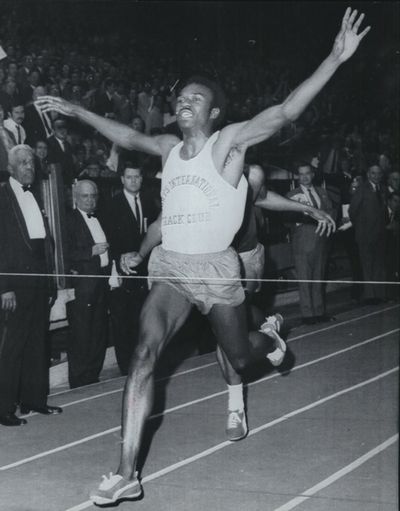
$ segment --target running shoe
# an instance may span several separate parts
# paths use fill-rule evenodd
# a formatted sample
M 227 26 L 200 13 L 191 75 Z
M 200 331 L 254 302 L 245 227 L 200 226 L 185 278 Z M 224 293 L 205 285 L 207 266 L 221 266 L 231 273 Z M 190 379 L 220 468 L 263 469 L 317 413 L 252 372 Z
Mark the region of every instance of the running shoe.
M 131 480 L 124 479 L 120 474 L 112 474 L 111 471 L 108 477 L 103 475 L 99 488 L 90 493 L 90 500 L 98 505 L 111 504 L 123 499 L 139 498 L 142 494 L 142 487 L 137 477 L 137 473 L 135 473 L 135 478 Z
M 248 430 L 246 415 L 245 411 L 240 411 L 229 411 L 227 422 L 226 431 L 227 438 L 231 441 L 237 441 L 242 439 L 247 436 Z
M 260 332 L 269 336 L 274 340 L 275 348 L 272 352 L 267 354 L 267 357 L 273 366 L 277 367 L 283 362 L 285 355 L 287 347 L 285 341 L 280 337 L 279 333 L 281 326 L 283 323 L 283 317 L 279 314 L 274 314 L 274 315 L 266 317 L 266 321 L 262 324 L 259 330 Z

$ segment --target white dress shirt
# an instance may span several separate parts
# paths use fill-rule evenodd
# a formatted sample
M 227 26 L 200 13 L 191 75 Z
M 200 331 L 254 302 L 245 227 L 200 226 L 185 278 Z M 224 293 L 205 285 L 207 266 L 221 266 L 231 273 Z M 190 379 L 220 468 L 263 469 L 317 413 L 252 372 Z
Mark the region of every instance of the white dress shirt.
M 320 198 L 318 194 L 312 185 L 310 188 L 305 187 L 304 185 L 300 185 L 301 189 L 302 189 L 303 193 L 307 199 L 310 206 L 313 206 L 313 202 L 311 199 L 311 195 L 315 200 L 318 206 L 318 208 L 321 208 L 321 202 Z
M 10 176 L 9 181 L 10 185 L 15 194 L 17 200 L 22 212 L 26 225 L 30 239 L 43 239 L 46 237 L 46 233 L 42 214 L 35 198 L 30 191 L 24 191 L 21 184 L 17 180 Z
M 9 118 L 4 121 L 4 127 L 12 133 L 15 138 L 16 144 L 24 144 L 26 139 L 26 133 L 23 127 L 15 122 L 13 119 Z M 18 128 L 19 126 L 20 140 L 19 142 L 18 138 L 19 140 L 18 134 Z
M 136 196 L 137 196 L 137 203 L 139 211 L 139 215 L 140 217 L 139 219 L 136 217 L 135 204 L 135 195 L 131 194 L 124 189 L 123 192 L 135 217 L 139 225 L 140 233 L 142 233 L 143 225 L 143 214 L 141 202 L 139 192 Z
M 105 234 L 97 218 L 93 217 L 93 216 L 89 218 L 87 213 L 77 208 L 81 214 L 85 222 L 89 229 L 95 244 L 99 243 L 103 243 L 107 242 Z M 101 268 L 108 266 L 109 262 L 108 250 L 100 255 Z

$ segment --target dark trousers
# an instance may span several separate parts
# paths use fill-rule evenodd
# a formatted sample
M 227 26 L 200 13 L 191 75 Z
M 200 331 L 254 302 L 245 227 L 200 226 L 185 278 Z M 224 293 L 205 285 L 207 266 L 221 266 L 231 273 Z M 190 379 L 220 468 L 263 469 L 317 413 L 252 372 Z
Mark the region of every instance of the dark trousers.
M 354 229 L 351 228 L 347 230 L 336 234 L 337 239 L 339 239 L 345 251 L 349 261 L 352 280 L 355 281 L 362 281 L 362 274 L 361 265 L 358 246 L 355 239 Z M 351 298 L 358 300 L 360 299 L 362 290 L 362 286 L 359 284 L 353 284 L 351 291 Z
M 41 287 L 32 287 L 28 289 L 15 290 L 17 305 L 15 312 L 1 312 L 0 329 L 1 333 L 0 342 L 0 415 L 14 413 L 16 409 L 16 404 L 22 403 L 34 407 L 42 407 L 46 405 L 49 388 L 49 352 L 47 342 L 49 314 L 49 297 L 48 290 Z
M 327 248 L 325 244 L 321 243 L 314 247 L 313 250 L 295 250 L 294 259 L 298 280 L 323 280 L 325 275 L 327 256 Z M 307 282 L 305 283 L 299 282 L 299 297 L 301 314 L 303 318 L 306 318 L 323 315 L 325 312 L 325 288 L 324 284 L 317 282 Z
M 140 314 L 143 304 L 148 293 L 147 285 L 143 284 L 132 289 L 127 289 L 123 287 L 115 289 L 110 292 L 110 308 L 112 332 L 116 357 L 119 368 L 122 374 L 127 374 L 131 358 L 138 339 L 139 322 Z
M 361 263 L 363 280 L 365 282 L 363 285 L 363 293 L 364 299 L 385 299 L 386 294 L 384 285 L 369 283 L 371 281 L 385 281 L 386 277 L 385 266 L 385 246 L 384 239 L 380 240 L 368 241 L 362 242 L 358 242 L 360 259 Z
M 71 388 L 97 382 L 103 366 L 107 345 L 107 304 L 106 295 L 108 283 L 107 279 L 99 278 L 97 279 L 86 279 L 76 283 L 75 290 L 75 299 L 67 304 L 67 314 L 70 330 L 67 352 L 68 360 L 69 381 Z

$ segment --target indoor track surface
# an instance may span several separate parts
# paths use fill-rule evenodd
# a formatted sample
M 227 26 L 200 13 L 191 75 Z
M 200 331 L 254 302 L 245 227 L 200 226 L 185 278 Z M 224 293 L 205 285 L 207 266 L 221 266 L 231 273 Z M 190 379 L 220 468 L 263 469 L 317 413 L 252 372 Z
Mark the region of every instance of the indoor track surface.
M 378 307 L 361 307 L 338 314 L 335 323 L 295 328 L 288 333 L 289 346 L 295 357 L 294 367 L 286 375 L 271 369 L 248 385 L 247 405 L 250 435 L 236 444 L 225 440 L 225 430 L 227 399 L 226 387 L 212 353 L 181 361 L 170 375 L 159 375 L 156 386 L 156 403 L 153 416 L 148 422 L 145 458 L 141 474 L 145 497 L 138 501 L 123 501 L 117 509 L 144 511 L 289 511 L 398 511 L 398 383 L 399 305 L 388 304 Z M 99 484 L 102 475 L 115 470 L 119 459 L 121 397 L 124 380 L 120 377 L 75 390 L 54 391 L 48 403 L 64 407 L 63 415 L 49 417 L 32 414 L 26 426 L 0 429 L 0 511 L 74 511 L 97 508 L 88 500 L 89 492 Z

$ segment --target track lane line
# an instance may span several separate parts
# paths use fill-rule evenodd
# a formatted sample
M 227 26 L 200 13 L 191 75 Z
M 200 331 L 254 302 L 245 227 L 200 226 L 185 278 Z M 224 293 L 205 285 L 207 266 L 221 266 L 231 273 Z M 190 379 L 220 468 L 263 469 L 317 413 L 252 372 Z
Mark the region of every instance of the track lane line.
M 397 305 L 389 307 L 370 313 L 338 323 L 333 324 L 318 330 L 308 332 L 288 339 L 286 342 L 292 342 L 299 339 L 303 338 L 309 335 L 312 335 L 323 332 L 328 331 L 339 326 L 347 324 L 363 319 L 376 315 L 380 313 L 395 309 L 400 307 L 398 303 Z
M 297 409 L 274 420 L 266 423 L 249 431 L 248 438 L 255 435 L 289 419 L 339 397 L 370 384 L 380 380 L 398 371 L 398 366 L 379 374 L 371 378 L 313 402 L 303 407 Z M 229 446 L 234 445 L 234 442 L 224 441 L 210 448 L 200 452 L 194 455 L 146 476 L 141 481 L 145 483 L 155 480 L 188 465 L 213 454 Z M 65 510 L 66 511 L 81 511 L 90 507 L 94 504 L 89 500 Z
M 0 466 L 0 471 L 5 471 L 25 464 L 50 455 L 76 446 L 106 435 L 119 431 L 122 426 L 117 426 L 103 431 L 57 447 L 6 465 Z M 399 331 L 400 328 L 395 329 L 373 337 L 356 344 L 297 366 L 292 369 L 292 372 L 298 370 L 311 366 L 323 361 L 363 346 Z M 186 402 L 149 417 L 149 420 L 183 409 L 228 393 L 225 389 L 224 391 L 214 393 L 192 401 Z M 281 376 L 280 373 L 275 373 L 247 385 L 249 387 Z
M 323 489 L 324 489 L 348 474 L 352 472 L 371 459 L 379 454 L 398 441 L 399 436 L 397 433 L 379 445 L 328 477 L 300 494 L 300 495 L 289 501 L 283 505 L 275 509 L 274 511 L 290 511 Z
M 399 307 L 400 305 L 396 305 L 395 307 L 391 307 L 365 315 L 328 326 L 314 331 L 308 332 L 287 340 L 287 343 L 303 338 L 309 335 L 313 335 L 345 324 L 363 319 L 379 313 Z M 62 405 L 63 408 L 86 402 L 103 397 L 121 392 L 122 392 L 124 387 L 120 388 L 79 399 L 73 401 Z M 155 383 L 161 382 L 169 379 L 188 374 L 217 365 L 217 361 L 213 362 L 185 370 L 172 375 L 163 377 L 156 380 Z M 36 412 L 26 415 L 21 415 L 21 417 L 32 417 L 38 415 Z M 55 394 L 48 396 L 51 397 L 57 395 Z M 209 353 L 204 355 L 210 355 Z M 92 385 L 98 385 L 97 383 Z
M 298 339 L 305 337 L 308 335 L 312 335 L 356 321 L 388 311 L 400 307 L 400 303 L 395 305 L 354 318 L 340 322 L 336 322 L 335 324 L 314 331 L 310 331 L 295 337 L 289 339 L 285 342 L 291 342 Z M 163 377 L 155 381 L 160 381 L 165 379 L 172 378 L 183 375 L 187 374 L 188 372 L 192 372 L 217 364 L 217 362 L 212 362 L 212 363 L 182 371 L 169 376 Z M 86 386 L 86 388 L 91 388 L 94 386 L 103 384 L 108 382 L 113 381 L 120 379 L 127 378 L 124 376 L 118 376 L 118 377 L 105 380 Z M 68 389 L 57 393 L 49 394 L 49 397 L 57 396 L 76 391 L 78 389 Z M 212 353 L 206 353 L 206 354 L 195 356 L 198 358 L 208 356 Z M 120 389 L 122 392 L 123 388 Z
M 81 387 L 73 389 L 68 389 L 55 393 L 51 394 L 50 393 L 48 397 L 63 395 L 69 393 L 75 392 L 78 390 L 90 389 L 96 386 L 126 378 L 126 376 L 117 376 L 117 377 L 104 380 Z M 164 377 L 158 378 L 160 379 L 156 381 L 172 378 L 186 374 L 208 366 L 208 364 L 202 366 L 198 366 L 178 372 L 174 374 L 168 375 Z M 205 354 L 197 355 L 194 357 L 196 360 L 210 355 L 210 353 L 203 353 Z M 212 365 L 216 363 L 210 364 Z

